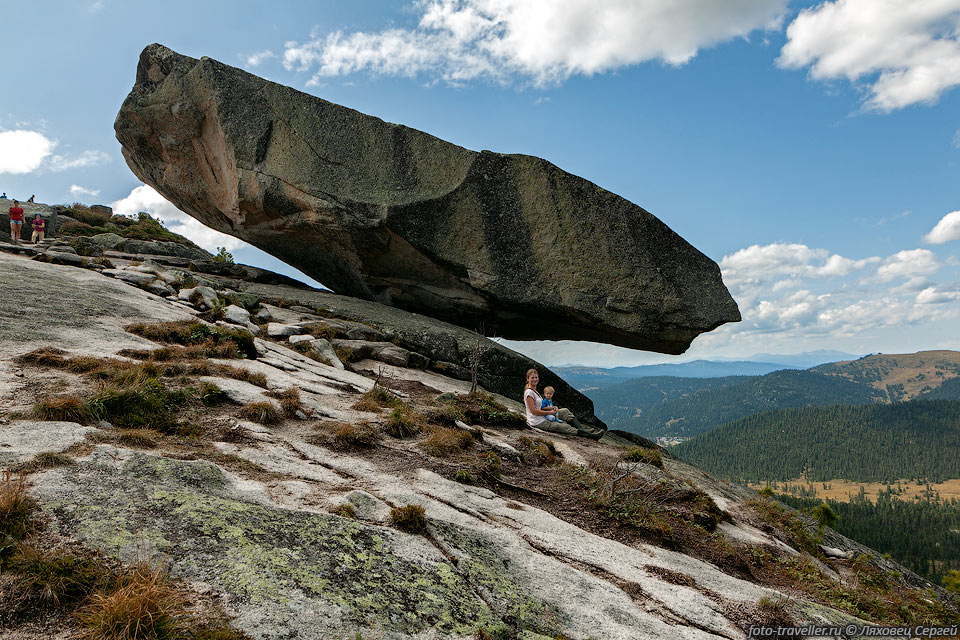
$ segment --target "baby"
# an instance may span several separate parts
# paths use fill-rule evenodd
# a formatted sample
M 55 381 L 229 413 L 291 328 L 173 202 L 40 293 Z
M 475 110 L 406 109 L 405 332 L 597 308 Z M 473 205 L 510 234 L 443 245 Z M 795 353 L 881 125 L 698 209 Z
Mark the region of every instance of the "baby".
M 551 407 L 555 406 L 552 399 L 556 390 L 551 385 L 544 388 L 543 398 L 540 409 L 545 410 Z M 552 414 L 543 417 L 552 422 L 562 423 L 563 421 L 559 419 L 556 415 Z

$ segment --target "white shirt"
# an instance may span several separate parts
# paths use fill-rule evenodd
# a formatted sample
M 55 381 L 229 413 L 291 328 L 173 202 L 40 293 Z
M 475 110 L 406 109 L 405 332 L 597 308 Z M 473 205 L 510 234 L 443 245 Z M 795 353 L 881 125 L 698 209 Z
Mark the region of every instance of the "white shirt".
M 531 412 L 525 398 L 532 397 L 534 400 L 535 409 L 540 409 L 543 401 L 542 397 L 533 389 L 526 389 L 523 396 L 523 402 L 526 415 L 526 421 L 529 426 L 535 427 L 546 421 L 546 417 L 541 415 L 536 415 Z

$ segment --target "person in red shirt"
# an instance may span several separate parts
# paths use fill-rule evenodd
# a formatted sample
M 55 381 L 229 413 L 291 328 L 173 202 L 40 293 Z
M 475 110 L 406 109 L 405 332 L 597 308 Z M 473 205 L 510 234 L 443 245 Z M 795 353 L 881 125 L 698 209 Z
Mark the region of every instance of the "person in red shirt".
M 15 244 L 20 244 L 21 234 L 21 230 L 24 218 L 24 211 L 19 205 L 18 200 L 13 200 L 13 206 L 9 208 L 10 233 L 11 241 Z
M 33 233 L 32 234 L 32 243 L 36 244 L 44 240 L 45 226 L 45 221 L 43 218 L 41 213 L 37 212 L 32 222 Z

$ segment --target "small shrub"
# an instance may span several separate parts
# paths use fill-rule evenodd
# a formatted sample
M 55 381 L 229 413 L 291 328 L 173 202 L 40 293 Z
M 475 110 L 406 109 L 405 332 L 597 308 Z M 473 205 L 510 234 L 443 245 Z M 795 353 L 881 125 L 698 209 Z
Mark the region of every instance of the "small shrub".
M 379 438 L 377 430 L 371 425 L 365 422 L 355 424 L 349 423 L 341 423 L 334 429 L 334 442 L 341 447 L 364 448 L 373 447 Z
M 945 589 L 949 592 L 960 594 L 960 570 L 951 570 L 946 573 L 943 578 L 943 584 Z
M 36 419 L 47 421 L 65 421 L 83 423 L 89 422 L 93 417 L 84 399 L 76 395 L 69 395 L 65 396 L 45 396 L 32 406 L 32 414 Z
M 420 442 L 420 446 L 428 453 L 436 457 L 447 457 L 457 452 L 466 450 L 472 447 L 474 442 L 473 436 L 469 432 L 454 428 L 435 427 L 427 438 Z
M 205 406 L 215 406 L 230 401 L 227 396 L 217 385 L 207 382 L 202 382 L 198 392 L 198 397 Z
M 283 417 L 280 411 L 273 402 L 265 401 L 249 403 L 240 408 L 238 412 L 239 417 L 257 422 L 264 425 L 274 425 L 280 423 Z
M 406 406 L 403 406 L 394 408 L 388 420 L 386 429 L 389 434 L 396 438 L 407 438 L 420 433 L 423 429 L 423 425 L 425 420 L 419 413 Z
M 818 523 L 818 531 L 822 534 L 824 527 L 834 527 L 838 519 L 838 516 L 828 504 L 824 502 L 813 508 L 811 514 Z
M 510 411 L 495 400 L 491 394 L 476 391 L 467 395 L 457 396 L 454 403 L 457 410 L 460 415 L 460 419 L 470 424 L 511 428 L 524 428 L 526 424 L 524 416 Z
M 774 497 L 775 493 L 772 487 L 768 486 L 765 486 L 758 491 L 758 493 L 762 498 L 767 499 L 771 499 Z
M 346 518 L 355 519 L 357 516 L 355 508 L 350 503 L 344 502 L 331 509 L 330 512 L 335 515 Z
M 464 469 L 459 469 L 454 476 L 454 480 L 459 483 L 469 485 L 476 485 L 476 479 L 472 473 L 468 470 Z
M 646 464 L 650 464 L 662 470 L 663 464 L 659 451 L 640 447 L 632 447 L 625 455 L 625 460 L 633 462 L 641 462 Z
M 501 478 L 502 461 L 499 455 L 493 452 L 488 452 L 481 455 L 481 464 L 479 470 L 479 474 L 485 481 L 493 483 Z
M 125 640 L 154 639 L 161 640 L 179 638 L 187 632 L 189 620 L 184 612 L 189 604 L 187 595 L 172 585 L 162 571 L 145 563 L 136 567 L 127 575 L 122 577 L 118 588 L 108 593 L 97 592 L 91 595 L 87 604 L 77 614 L 86 629 L 82 637 L 92 640 L 96 639 Z
M 219 262 L 229 264 L 234 264 L 234 259 L 233 254 L 227 251 L 226 247 L 217 247 L 218 252 L 210 259 L 215 262 Z
M 425 508 L 419 505 L 407 505 L 403 507 L 393 508 L 391 511 L 391 521 L 394 527 L 411 534 L 420 534 L 426 532 L 427 528 L 427 521 L 425 515 Z

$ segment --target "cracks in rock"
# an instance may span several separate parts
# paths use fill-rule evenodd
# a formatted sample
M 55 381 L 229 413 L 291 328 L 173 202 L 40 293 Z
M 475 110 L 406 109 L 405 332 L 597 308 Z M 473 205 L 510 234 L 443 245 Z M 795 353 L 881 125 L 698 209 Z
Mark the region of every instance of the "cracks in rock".
M 543 555 L 552 558 L 577 570 L 588 573 L 608 583 L 616 586 L 632 599 L 637 605 L 641 606 L 647 611 L 656 615 L 669 624 L 679 623 L 692 627 L 709 634 L 731 640 L 737 640 L 733 636 L 727 635 L 716 629 L 708 627 L 689 618 L 648 593 L 638 584 L 619 577 L 601 567 L 591 563 L 571 558 L 541 544 L 519 530 L 518 535 L 532 548 Z M 697 593 L 702 593 L 701 589 L 696 589 Z M 710 597 L 705 592 L 704 597 Z

